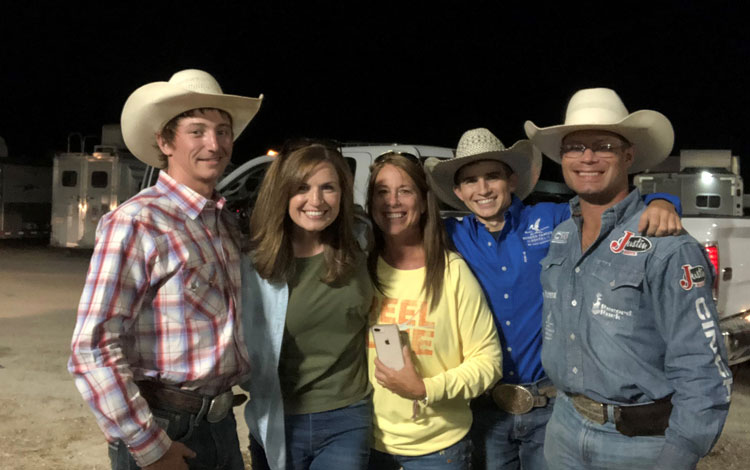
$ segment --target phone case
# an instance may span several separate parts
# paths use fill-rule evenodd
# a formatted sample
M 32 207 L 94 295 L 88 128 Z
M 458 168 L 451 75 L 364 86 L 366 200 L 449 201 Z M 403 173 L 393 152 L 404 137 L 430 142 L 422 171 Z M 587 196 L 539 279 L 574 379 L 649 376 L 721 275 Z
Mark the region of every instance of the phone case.
M 402 345 L 399 332 L 399 327 L 395 324 L 378 324 L 371 327 L 377 355 L 380 361 L 387 366 L 395 370 L 403 369 L 404 365 L 402 350 Z

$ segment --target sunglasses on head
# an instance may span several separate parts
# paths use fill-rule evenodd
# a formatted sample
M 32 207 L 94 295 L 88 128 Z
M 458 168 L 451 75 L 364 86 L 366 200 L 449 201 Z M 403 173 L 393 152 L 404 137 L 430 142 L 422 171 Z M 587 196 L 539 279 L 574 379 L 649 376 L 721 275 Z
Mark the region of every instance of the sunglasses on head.
M 395 151 L 389 151 L 382 154 L 375 158 L 374 163 L 378 163 L 387 162 L 388 158 L 392 156 L 401 156 L 415 163 L 421 167 L 423 162 L 416 156 L 412 154 L 407 152 Z

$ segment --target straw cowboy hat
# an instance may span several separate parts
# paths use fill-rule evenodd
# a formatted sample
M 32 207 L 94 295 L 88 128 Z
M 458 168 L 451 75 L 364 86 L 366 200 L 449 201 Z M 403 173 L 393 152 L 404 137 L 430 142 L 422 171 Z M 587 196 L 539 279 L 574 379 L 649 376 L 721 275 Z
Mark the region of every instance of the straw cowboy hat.
M 171 119 L 184 112 L 199 108 L 215 108 L 227 112 L 232 118 L 234 140 L 238 137 L 256 114 L 261 104 L 263 96 L 255 98 L 224 94 L 216 79 L 206 72 L 194 69 L 187 69 L 175 73 L 168 82 L 155 82 L 144 85 L 134 91 L 125 102 L 121 117 L 121 125 L 124 142 L 132 153 L 140 160 L 152 166 L 159 166 L 161 153 L 156 144 L 156 136 Z
M 560 149 L 563 138 L 569 133 L 580 130 L 601 130 L 613 132 L 627 139 L 635 148 L 634 161 L 628 173 L 636 173 L 656 165 L 668 157 L 674 142 L 674 132 L 670 121 L 661 113 L 651 110 L 640 110 L 629 114 L 622 101 L 615 91 L 605 88 L 593 88 L 578 91 L 571 98 L 568 104 L 564 124 L 542 128 L 537 127 L 532 121 L 526 121 L 524 128 L 531 142 L 548 157 L 557 162 L 561 162 Z
M 468 164 L 485 160 L 495 160 L 507 164 L 517 176 L 518 181 L 514 193 L 522 200 L 531 192 L 539 177 L 542 163 L 541 155 L 528 140 L 521 140 L 517 142 L 510 148 L 506 148 L 501 141 L 486 128 L 478 128 L 464 132 L 458 144 L 455 157 L 451 159 L 443 160 L 431 158 L 425 162 L 425 167 L 431 178 L 433 190 L 441 201 L 459 210 L 468 210 L 467 206 L 454 194 L 455 174 L 460 168 Z

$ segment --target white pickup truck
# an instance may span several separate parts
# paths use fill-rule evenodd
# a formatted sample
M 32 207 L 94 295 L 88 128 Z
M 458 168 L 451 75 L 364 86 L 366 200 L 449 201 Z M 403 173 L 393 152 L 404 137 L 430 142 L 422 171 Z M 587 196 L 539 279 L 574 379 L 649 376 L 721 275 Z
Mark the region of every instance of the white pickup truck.
M 740 175 L 739 158 L 727 150 L 683 150 L 679 156 L 670 157 L 662 165 L 634 177 L 634 183 L 643 193 L 666 192 L 679 196 L 683 207 L 683 225 L 690 234 L 703 244 L 714 266 L 716 274 L 714 294 L 720 318 L 720 322 L 728 352 L 730 365 L 735 365 L 750 359 L 750 217 L 744 215 L 750 208 L 750 201 L 743 191 L 743 182 Z

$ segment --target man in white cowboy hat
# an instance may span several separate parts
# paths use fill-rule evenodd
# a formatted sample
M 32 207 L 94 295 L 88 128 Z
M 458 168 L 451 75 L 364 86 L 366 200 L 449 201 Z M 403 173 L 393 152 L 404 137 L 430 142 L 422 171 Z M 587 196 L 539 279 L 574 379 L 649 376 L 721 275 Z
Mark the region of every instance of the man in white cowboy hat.
M 224 94 L 213 76 L 200 70 L 184 70 L 174 74 L 168 82 L 148 83 L 132 93 L 124 105 L 121 122 L 124 140 L 131 152 L 143 162 L 162 168 L 157 184 L 144 190 L 101 219 L 97 232 L 97 241 L 79 307 L 69 368 L 81 393 L 91 407 L 109 443 L 109 454 L 113 470 L 129 468 L 168 469 L 208 468 L 244 470 L 232 407 L 245 396 L 234 397 L 230 387 L 248 378 L 250 368 L 239 319 L 240 292 L 239 229 L 214 188 L 231 157 L 233 142 L 257 112 L 262 99 Z
M 550 469 L 610 468 L 692 469 L 718 439 L 728 411 L 732 383 L 711 290 L 713 277 L 710 263 L 700 245 L 687 234 L 655 239 L 638 234 L 637 224 L 644 207 L 638 190 L 629 191 L 628 174 L 656 165 L 668 156 L 675 138 L 670 121 L 659 112 L 644 109 L 629 114 L 616 92 L 600 88 L 579 90 L 569 101 L 564 125 L 540 128 L 527 120 L 525 130 L 532 143 L 553 161 L 560 162 L 566 183 L 578 195 L 569 202 L 573 217 L 555 229 L 547 256 L 541 261 L 544 310 L 542 364 L 559 391 L 547 430 L 544 454 Z
M 555 226 L 570 217 L 568 205 L 547 203 L 527 206 L 521 202 L 532 190 L 541 174 L 541 155 L 528 140 L 521 140 L 508 149 L 486 128 L 466 131 L 459 141 L 455 159 L 440 161 L 431 159 L 426 164 L 435 192 L 442 201 L 459 210 L 470 210 L 472 214 L 461 219 L 445 220 L 448 233 L 480 282 L 492 308 L 503 349 L 503 380 L 491 392 L 473 401 L 474 419 L 472 434 L 475 446 L 475 465 L 480 468 L 545 469 L 543 450 L 545 427 L 552 412 L 555 392 L 541 365 L 541 328 L 542 294 L 539 262 L 547 253 Z M 643 217 L 643 229 L 655 233 L 672 224 L 675 230 L 680 229 L 679 218 L 669 203 L 660 201 Z M 650 199 L 665 197 L 657 194 Z

